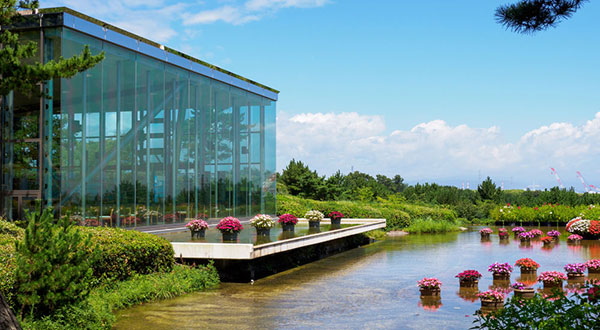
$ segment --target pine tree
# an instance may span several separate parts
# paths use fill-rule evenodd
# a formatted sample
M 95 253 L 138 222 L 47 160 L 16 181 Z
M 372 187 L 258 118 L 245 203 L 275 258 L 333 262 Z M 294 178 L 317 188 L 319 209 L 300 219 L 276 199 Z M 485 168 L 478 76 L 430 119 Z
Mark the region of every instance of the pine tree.
M 38 8 L 40 3 L 36 0 L 0 0 L 0 84 L 0 99 L 11 91 L 16 90 L 28 95 L 35 94 L 42 94 L 39 84 L 54 78 L 69 78 L 96 65 L 104 58 L 104 52 L 93 56 L 87 45 L 80 55 L 67 59 L 61 58 L 44 63 L 37 62 L 29 64 L 23 61 L 31 58 L 37 53 L 37 44 L 33 42 L 24 43 L 19 41 L 18 34 L 10 31 L 10 27 L 24 20 L 24 16 L 20 14 L 17 10 L 28 10 L 34 13 Z
M 502 193 L 500 188 L 496 186 L 492 179 L 488 176 L 478 187 L 477 189 L 480 196 L 482 200 L 493 200 Z
M 91 235 L 83 236 L 73 223 L 64 217 L 55 224 L 51 208 L 46 208 L 42 213 L 32 212 L 27 214 L 28 225 L 26 229 L 24 239 L 16 243 L 16 263 L 17 267 L 15 288 L 21 316 L 29 314 L 35 317 L 47 315 L 65 305 L 82 300 L 88 293 L 88 288 L 92 273 L 92 263 L 95 259 L 95 254 L 90 255 L 89 251 L 93 251 L 91 239 Z
M 521 0 L 513 4 L 504 5 L 497 8 L 495 14 L 497 21 L 508 29 L 521 33 L 531 33 L 544 30 L 550 27 L 554 27 L 562 20 L 570 18 L 587 0 Z

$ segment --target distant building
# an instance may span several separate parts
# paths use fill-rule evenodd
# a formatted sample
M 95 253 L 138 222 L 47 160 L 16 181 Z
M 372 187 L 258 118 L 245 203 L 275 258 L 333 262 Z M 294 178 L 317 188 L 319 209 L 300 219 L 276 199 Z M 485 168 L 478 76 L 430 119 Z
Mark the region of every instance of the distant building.
M 257 213 L 275 214 L 275 107 L 278 91 L 239 76 L 66 8 L 42 9 L 17 28 L 22 39 L 38 42 L 40 60 L 49 61 L 60 56 L 67 58 L 80 53 L 85 45 L 89 45 L 93 53 L 105 52 L 106 58 L 95 67 L 70 79 L 48 81 L 43 87 L 52 100 L 12 93 L 3 99 L 1 122 L 1 213 L 11 219 L 23 218 L 23 210 L 33 207 L 36 198 L 54 206 L 62 214 L 89 225 L 133 226 L 181 222 L 197 217 L 251 216 Z

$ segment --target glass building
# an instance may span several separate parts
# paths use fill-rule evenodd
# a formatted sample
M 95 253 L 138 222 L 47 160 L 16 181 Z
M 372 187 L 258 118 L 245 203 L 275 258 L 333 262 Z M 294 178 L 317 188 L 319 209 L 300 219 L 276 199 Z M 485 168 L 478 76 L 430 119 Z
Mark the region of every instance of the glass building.
M 71 78 L 48 81 L 42 87 L 51 99 L 11 93 L 3 98 L 1 124 L 1 212 L 10 219 L 22 218 L 24 210 L 33 207 L 37 198 L 54 207 L 60 215 L 67 215 L 85 225 L 134 226 L 183 222 L 193 218 L 249 217 L 259 213 L 276 214 L 275 187 L 275 107 L 277 91 L 66 8 L 43 9 L 16 29 L 21 39 L 38 42 L 38 60 L 45 61 L 79 54 L 87 44 L 93 53 L 105 52 L 105 59 L 93 68 Z

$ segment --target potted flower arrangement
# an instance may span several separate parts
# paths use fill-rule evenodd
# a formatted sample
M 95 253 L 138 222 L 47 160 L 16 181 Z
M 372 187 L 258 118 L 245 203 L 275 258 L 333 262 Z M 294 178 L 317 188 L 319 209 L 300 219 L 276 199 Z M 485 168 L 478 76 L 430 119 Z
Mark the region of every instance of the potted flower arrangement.
M 320 211 L 315 210 L 311 210 L 307 212 L 306 211 L 305 218 L 308 220 L 309 224 L 309 228 L 316 228 L 316 229 L 320 228 L 320 223 L 324 216 Z
M 565 228 L 567 232 L 577 234 L 584 236 L 585 236 L 589 235 L 589 231 L 591 223 L 591 221 L 586 219 L 582 219 L 581 217 L 576 217 L 568 222 Z
M 580 243 L 580 241 L 584 238 L 580 235 L 576 234 L 572 234 L 567 237 L 567 241 L 570 243 Z
M 493 279 L 496 280 L 508 280 L 510 279 L 510 275 L 513 270 L 513 267 L 508 263 L 501 263 L 495 262 L 495 263 L 491 265 L 488 267 L 488 271 L 493 273 Z
M 536 236 L 530 232 L 521 232 L 518 236 L 522 243 L 523 242 L 529 242 Z
M 537 262 L 530 258 L 522 258 L 518 260 L 517 260 L 515 264 L 515 266 L 516 266 L 520 267 L 521 273 L 521 275 L 528 274 L 535 274 L 540 266 Z
M 484 228 L 479 231 L 481 238 L 489 238 L 490 234 L 493 232 L 492 229 L 488 228 Z
M 438 296 L 440 295 L 441 287 L 442 283 L 436 278 L 423 278 L 423 279 L 417 282 L 418 286 L 420 289 L 421 296 Z
M 544 246 L 548 246 L 552 244 L 554 242 L 554 238 L 553 238 L 549 236 L 545 236 L 541 238 L 541 240 Z
M 530 229 L 530 234 L 531 232 L 534 236 L 534 238 L 538 238 L 542 236 L 543 234 L 543 232 L 539 229 L 532 229 L 531 231 Z
M 465 270 L 454 277 L 460 278 L 459 279 L 460 287 L 478 287 L 478 283 L 479 279 L 483 276 L 476 270 Z
M 547 272 L 543 272 L 538 276 L 537 281 L 539 282 L 543 282 L 545 288 L 561 287 L 562 289 L 562 284 L 564 280 L 567 280 L 567 276 L 561 272 L 555 271 L 545 271 Z
M 594 259 L 592 260 L 588 260 L 585 264 L 588 271 L 588 274 L 596 274 L 600 273 L 600 260 L 598 259 Z
M 279 217 L 278 222 L 281 224 L 283 231 L 287 231 L 292 232 L 294 231 L 294 227 L 298 220 L 294 215 L 287 213 L 280 216 Z
M 487 290 L 489 291 L 482 292 L 476 295 L 480 298 L 482 308 L 483 307 L 492 308 L 499 308 L 504 306 L 505 293 L 498 290 Z
M 586 270 L 586 265 L 582 263 L 571 263 L 573 264 L 568 264 L 564 266 L 564 270 L 568 273 L 567 274 L 568 279 L 583 279 L 585 270 Z
M 547 236 L 549 236 L 553 238 L 553 239 L 557 241 L 559 240 L 559 236 L 561 235 L 559 231 L 555 230 L 550 230 L 552 231 L 547 232 Z
M 535 293 L 534 289 L 521 282 L 517 282 L 512 285 L 512 287 L 514 291 L 515 297 L 528 298 L 533 298 Z
M 271 216 L 264 214 L 257 214 L 257 215 L 253 217 L 250 221 L 250 225 L 256 228 L 257 234 L 257 236 L 270 236 L 270 229 L 275 226 L 275 223 Z
M 333 211 L 328 214 L 328 216 L 331 221 L 331 225 L 340 226 L 341 224 L 341 220 L 345 215 L 340 212 L 336 211 Z
M 526 231 L 523 227 L 514 227 L 512 230 L 513 233 L 515 238 L 517 238 L 519 234 Z
M 236 241 L 238 234 L 243 228 L 242 224 L 240 222 L 237 218 L 229 216 L 222 219 L 220 221 L 217 225 L 216 228 L 221 231 L 222 235 L 223 241 Z
M 187 223 L 185 226 L 186 227 L 190 230 L 192 238 L 197 237 L 197 238 L 201 238 L 205 237 L 205 232 L 209 227 L 208 223 L 205 221 L 201 219 L 194 219 Z

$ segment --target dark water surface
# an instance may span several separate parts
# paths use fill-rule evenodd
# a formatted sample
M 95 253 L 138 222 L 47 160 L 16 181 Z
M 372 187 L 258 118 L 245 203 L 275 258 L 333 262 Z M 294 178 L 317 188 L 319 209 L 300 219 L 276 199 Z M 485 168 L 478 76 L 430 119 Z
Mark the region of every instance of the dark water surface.
M 564 264 L 600 258 L 600 241 L 585 241 L 579 245 L 568 245 L 564 231 L 559 243 L 550 248 L 542 248 L 541 242 L 535 241 L 525 247 L 512 238 L 504 244 L 499 241 L 495 230 L 489 242 L 482 242 L 476 230 L 470 232 L 427 235 L 411 235 L 387 240 L 349 251 L 248 284 L 222 283 L 218 290 L 189 294 L 182 297 L 134 307 L 120 312 L 116 329 L 357 329 L 466 329 L 472 326 L 473 314 L 481 305 L 472 292 L 459 290 L 458 280 L 454 276 L 463 270 L 475 269 L 484 275 L 479 284 L 479 291 L 487 290 L 493 283 L 487 268 L 493 261 L 513 263 L 519 258 L 530 257 L 542 265 L 538 271 L 557 270 L 563 272 Z M 416 281 L 424 277 L 437 277 L 443 282 L 440 303 L 420 299 Z M 510 278 L 513 283 L 521 277 L 517 267 Z M 565 284 L 566 289 L 577 286 Z M 545 232 L 553 228 L 540 228 Z

